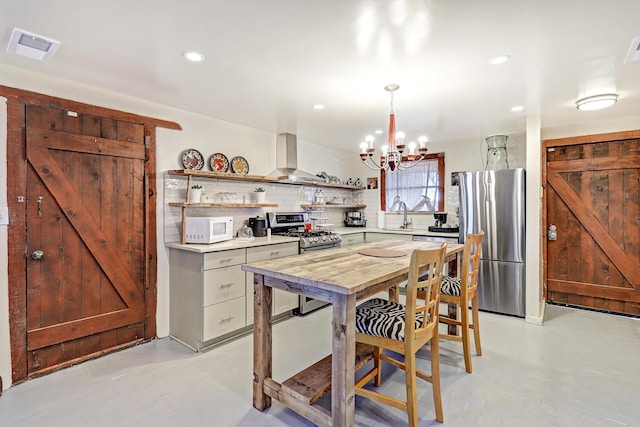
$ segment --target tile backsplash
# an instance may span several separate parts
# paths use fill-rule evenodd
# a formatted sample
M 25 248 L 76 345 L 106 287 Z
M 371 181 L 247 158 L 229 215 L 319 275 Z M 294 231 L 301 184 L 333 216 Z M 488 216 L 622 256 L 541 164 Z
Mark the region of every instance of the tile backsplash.
M 320 187 L 277 183 L 251 182 L 201 178 L 194 177 L 191 184 L 201 184 L 210 202 L 252 203 L 255 188 L 260 187 L 266 189 L 266 198 L 265 203 L 277 203 L 277 207 L 261 208 L 230 208 L 187 208 L 187 216 L 232 216 L 234 220 L 234 235 L 245 224 L 250 217 L 265 216 L 267 212 L 277 211 L 281 212 L 286 211 L 298 212 L 302 211 L 301 204 L 312 204 L 314 193 Z M 182 217 L 181 208 L 168 206 L 170 202 L 182 202 L 186 201 L 187 178 L 164 173 L 164 242 L 176 242 L 180 240 L 181 221 Z M 335 198 L 342 201 L 346 204 L 366 204 L 365 216 L 372 221 L 371 225 L 375 226 L 375 215 L 377 203 L 377 190 L 357 190 L 322 188 L 325 196 L 325 200 L 329 201 Z M 322 217 L 327 219 L 323 222 L 333 224 L 337 227 L 342 227 L 345 214 L 350 209 L 339 207 L 325 207 Z

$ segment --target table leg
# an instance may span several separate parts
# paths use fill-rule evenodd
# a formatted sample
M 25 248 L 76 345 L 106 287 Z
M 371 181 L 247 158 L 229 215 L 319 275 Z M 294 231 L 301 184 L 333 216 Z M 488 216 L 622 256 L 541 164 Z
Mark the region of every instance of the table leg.
M 265 378 L 271 378 L 272 374 L 272 319 L 271 315 L 272 299 L 272 288 L 264 285 L 264 275 L 254 274 L 254 326 L 253 331 L 254 351 L 253 406 L 258 410 L 262 411 L 271 406 L 271 398 L 264 393 L 264 382 Z
M 454 277 L 458 275 L 458 258 L 460 258 L 460 254 L 458 254 L 455 259 L 451 260 L 448 265 L 448 275 Z M 448 317 L 453 319 L 457 319 L 457 304 L 448 304 L 447 318 Z M 448 335 L 452 335 L 457 336 L 458 334 L 457 325 L 448 325 L 447 330 Z
M 399 285 L 396 285 L 391 287 L 388 291 L 388 295 L 389 301 L 395 302 L 399 302 L 399 300 L 400 290 Z
M 332 326 L 333 330 L 332 345 L 332 377 L 331 404 L 332 426 L 336 427 L 345 426 L 353 426 L 355 417 L 354 379 L 355 353 L 355 305 L 356 299 L 355 295 L 335 295 L 333 299 L 333 315 Z

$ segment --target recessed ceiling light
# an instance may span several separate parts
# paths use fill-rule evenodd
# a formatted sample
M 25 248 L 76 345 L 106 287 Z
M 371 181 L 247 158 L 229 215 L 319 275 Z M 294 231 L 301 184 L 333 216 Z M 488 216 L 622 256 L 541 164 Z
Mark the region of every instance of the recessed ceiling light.
M 14 27 L 11 37 L 7 46 L 7 52 L 44 62 L 47 63 L 56 51 L 60 44 L 58 41 L 23 30 Z
M 376 130 L 373 132 L 376 134 L 382 134 L 384 131 L 380 129 Z
M 630 62 L 640 61 L 640 36 L 638 36 L 633 39 L 625 60 L 624 63 L 627 64 L 632 63 Z
M 325 109 L 325 105 L 323 104 L 315 104 L 314 103 L 313 108 L 317 110 L 321 110 Z
M 489 64 L 494 65 L 498 65 L 506 62 L 510 60 L 512 58 L 508 55 L 500 55 L 502 56 L 497 56 L 490 59 L 488 60 Z
M 186 59 L 193 62 L 201 62 L 205 59 L 204 55 L 194 51 L 186 51 L 184 52 L 183 52 L 182 56 Z
M 515 106 L 511 108 L 511 111 L 516 112 L 523 111 L 524 109 L 524 107 L 522 106 Z
M 591 96 L 578 100 L 576 103 L 577 108 L 581 110 L 597 110 L 609 107 L 616 103 L 618 95 L 616 94 L 603 94 L 601 95 Z

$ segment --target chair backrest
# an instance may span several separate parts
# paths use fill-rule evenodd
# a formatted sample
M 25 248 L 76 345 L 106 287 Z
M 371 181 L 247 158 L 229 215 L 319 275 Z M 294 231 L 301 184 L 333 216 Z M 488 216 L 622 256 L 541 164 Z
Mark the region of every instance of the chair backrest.
M 417 249 L 412 252 L 406 289 L 405 342 L 415 339 L 427 338 L 437 329 L 438 321 L 438 307 L 443 266 L 446 252 L 446 242 L 438 248 L 430 249 Z M 424 293 L 424 299 L 418 300 L 417 296 L 418 286 Z M 423 320 L 416 326 L 416 315 L 423 313 Z M 421 275 L 423 280 L 418 282 Z
M 476 234 L 468 234 L 463 252 L 463 257 L 460 276 L 461 280 L 461 293 L 464 289 L 471 290 L 477 288 L 482 248 L 482 243 L 484 232 L 482 231 Z

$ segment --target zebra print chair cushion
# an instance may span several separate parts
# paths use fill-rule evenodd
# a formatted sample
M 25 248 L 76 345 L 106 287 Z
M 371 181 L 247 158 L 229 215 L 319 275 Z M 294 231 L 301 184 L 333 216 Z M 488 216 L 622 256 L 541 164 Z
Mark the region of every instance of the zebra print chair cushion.
M 405 305 L 389 301 L 379 298 L 375 298 L 364 302 L 356 308 L 356 331 L 360 333 L 392 339 L 400 341 L 404 341 L 405 327 Z M 424 313 L 417 313 L 415 321 L 416 327 L 420 326 L 424 318 Z
M 441 291 L 440 289 L 441 294 L 449 295 L 454 296 L 460 296 L 461 290 L 461 282 L 460 278 L 457 278 L 443 275 L 441 285 Z
M 454 296 L 460 296 L 461 288 L 461 282 L 460 278 L 452 277 L 443 275 L 442 277 L 440 293 L 442 294 Z M 420 276 L 419 281 L 425 280 L 425 276 Z M 420 290 L 424 290 L 424 288 L 419 288 Z

